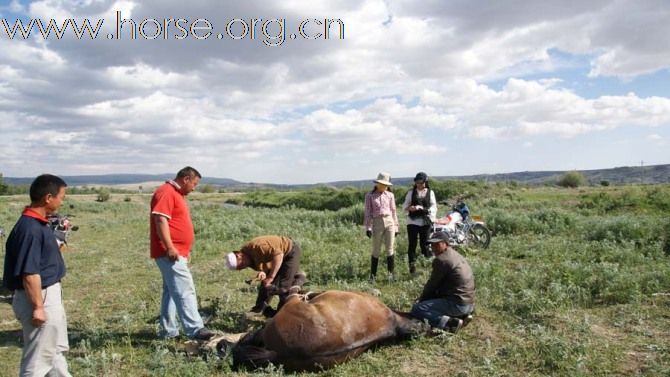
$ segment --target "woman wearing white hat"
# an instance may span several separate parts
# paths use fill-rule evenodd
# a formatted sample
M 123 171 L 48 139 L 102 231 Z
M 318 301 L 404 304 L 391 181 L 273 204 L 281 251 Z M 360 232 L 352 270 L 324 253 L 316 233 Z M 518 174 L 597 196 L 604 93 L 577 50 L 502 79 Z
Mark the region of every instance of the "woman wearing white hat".
M 373 181 L 375 185 L 374 189 L 366 194 L 365 199 L 365 217 L 364 224 L 366 228 L 366 235 L 373 240 L 371 262 L 370 282 L 375 282 L 377 270 L 383 240 L 387 258 L 387 266 L 389 274 L 389 279 L 393 280 L 394 264 L 394 242 L 399 226 L 396 210 L 396 206 L 394 194 L 389 188 L 393 185 L 390 181 L 390 173 L 378 173 L 377 179 Z

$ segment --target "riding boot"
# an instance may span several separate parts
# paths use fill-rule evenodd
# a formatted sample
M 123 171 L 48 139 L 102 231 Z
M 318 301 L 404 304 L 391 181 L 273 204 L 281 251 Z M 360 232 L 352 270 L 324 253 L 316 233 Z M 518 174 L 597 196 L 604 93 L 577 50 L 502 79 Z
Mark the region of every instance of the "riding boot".
M 394 267 L 395 265 L 394 261 L 394 257 L 393 255 L 391 256 L 387 256 L 387 267 L 389 274 L 389 279 L 390 281 L 394 280 L 394 274 L 393 276 L 394 271 Z
M 409 265 L 409 271 L 412 276 L 414 276 L 416 273 L 416 267 L 415 262 L 410 262 Z
M 268 293 L 261 283 L 258 287 L 258 293 L 255 305 L 250 311 L 252 312 L 259 313 L 263 312 L 264 309 L 269 306 L 272 298 Z
M 371 256 L 371 270 L 369 280 L 371 283 L 375 281 L 376 277 L 379 259 L 378 257 Z

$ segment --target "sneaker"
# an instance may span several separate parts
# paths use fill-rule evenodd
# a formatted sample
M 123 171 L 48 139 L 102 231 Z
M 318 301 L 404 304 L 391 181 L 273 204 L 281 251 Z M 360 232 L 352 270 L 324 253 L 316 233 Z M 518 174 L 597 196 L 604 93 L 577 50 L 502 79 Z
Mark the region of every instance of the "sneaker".
M 439 321 L 437 327 L 438 328 L 445 330 L 447 329 L 450 321 L 451 321 L 451 317 L 446 315 L 442 316 L 441 316 Z
M 464 327 L 470 323 L 473 319 L 473 315 L 471 314 L 470 314 L 466 316 L 463 321 L 463 327 Z
M 456 333 L 463 325 L 463 320 L 459 318 L 453 318 L 447 323 L 448 329 L 449 332 Z
M 198 340 L 205 341 L 210 340 L 214 335 L 215 337 L 215 333 L 205 327 L 202 327 L 193 337 L 193 339 Z

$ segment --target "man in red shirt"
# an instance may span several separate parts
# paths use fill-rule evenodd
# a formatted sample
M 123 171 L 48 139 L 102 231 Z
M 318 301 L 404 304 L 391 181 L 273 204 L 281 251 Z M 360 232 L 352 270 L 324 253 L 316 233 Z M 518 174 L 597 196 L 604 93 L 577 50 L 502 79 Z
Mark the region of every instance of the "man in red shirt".
M 195 190 L 201 178 L 200 173 L 194 168 L 187 166 L 179 171 L 175 179 L 168 181 L 154 191 L 151 203 L 150 230 L 150 255 L 156 262 L 162 274 L 163 286 L 160 315 L 160 336 L 167 338 L 172 338 L 179 335 L 179 331 L 176 317 L 178 313 L 183 328 L 189 338 L 204 340 L 210 339 L 214 334 L 206 328 L 198 311 L 195 287 L 188 265 L 188 260 L 194 239 L 194 230 L 185 196 Z

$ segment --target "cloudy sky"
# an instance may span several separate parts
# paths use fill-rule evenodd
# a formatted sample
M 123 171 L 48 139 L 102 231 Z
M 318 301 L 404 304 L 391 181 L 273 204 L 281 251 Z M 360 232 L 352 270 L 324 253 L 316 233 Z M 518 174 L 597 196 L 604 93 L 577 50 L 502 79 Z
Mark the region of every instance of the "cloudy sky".
M 395 176 L 412 176 L 421 169 L 431 175 L 458 175 L 535 170 L 585 169 L 670 163 L 670 3 L 666 0 L 549 0 L 449 1 L 366 0 L 336 1 L 156 1 L 54 0 L 34 1 L 0 1 L 0 172 L 7 176 L 32 176 L 46 171 L 58 174 L 157 173 L 174 172 L 186 164 L 198 168 L 204 175 L 256 182 L 303 183 L 372 178 L 381 170 Z M 18 19 L 26 28 L 32 18 L 46 25 L 53 18 L 60 27 L 71 18 L 79 28 L 87 18 L 93 27 L 103 19 L 97 37 L 76 38 L 71 22 L 60 40 L 53 31 L 46 40 L 35 23 L 29 37 L 14 28 Z M 126 21 L 117 39 L 117 13 L 145 28 L 131 40 L 132 23 Z M 324 36 L 324 19 L 342 20 L 330 24 L 329 39 Z M 205 39 L 207 21 L 212 25 L 211 35 Z

